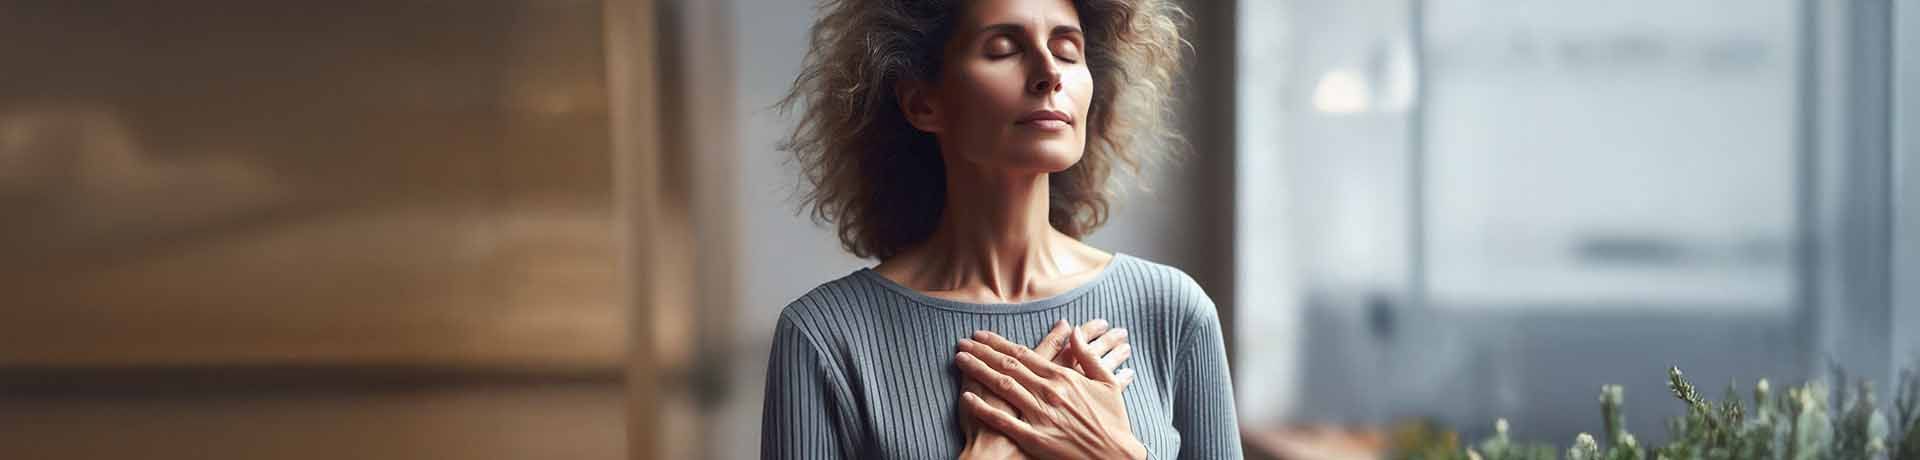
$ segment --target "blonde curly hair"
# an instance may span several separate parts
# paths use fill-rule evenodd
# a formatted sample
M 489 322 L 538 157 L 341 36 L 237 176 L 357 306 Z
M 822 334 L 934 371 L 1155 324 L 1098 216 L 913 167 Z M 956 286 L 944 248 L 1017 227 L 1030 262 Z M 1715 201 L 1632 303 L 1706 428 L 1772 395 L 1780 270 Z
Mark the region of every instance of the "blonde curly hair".
M 945 205 L 946 179 L 935 136 L 915 129 L 904 117 L 896 97 L 895 84 L 906 78 L 932 82 L 940 76 L 942 52 L 967 0 L 821 0 L 822 15 L 810 31 L 811 48 L 792 87 L 779 106 L 785 112 L 804 106 L 797 125 L 780 147 L 792 155 L 805 180 L 803 203 L 817 222 L 835 223 L 843 248 L 859 257 L 888 258 L 932 235 Z M 1065 234 L 1079 239 L 1104 224 L 1115 192 L 1114 169 L 1136 178 L 1144 165 L 1172 152 L 1180 136 L 1170 127 L 1172 88 L 1184 46 L 1179 29 L 1188 16 L 1168 0 L 1072 0 L 1081 19 L 1094 90 L 1087 117 L 1088 143 L 1079 162 L 1050 176 L 1050 225 Z

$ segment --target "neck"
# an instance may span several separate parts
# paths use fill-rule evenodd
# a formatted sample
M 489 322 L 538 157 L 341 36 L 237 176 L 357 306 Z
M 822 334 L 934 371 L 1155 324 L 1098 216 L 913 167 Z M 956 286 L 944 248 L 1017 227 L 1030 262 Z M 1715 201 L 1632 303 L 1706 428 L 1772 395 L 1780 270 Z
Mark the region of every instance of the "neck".
M 1044 173 L 1014 173 L 986 170 L 961 161 L 949 161 L 946 200 L 940 224 L 926 242 L 927 269 L 923 278 L 929 285 L 953 289 L 968 287 L 984 288 L 987 295 L 1009 301 L 1030 298 L 1037 291 L 1036 282 L 1060 277 L 1064 271 L 1055 257 L 1068 248 L 1064 243 L 1072 239 L 1052 228 L 1049 222 L 1049 175 Z

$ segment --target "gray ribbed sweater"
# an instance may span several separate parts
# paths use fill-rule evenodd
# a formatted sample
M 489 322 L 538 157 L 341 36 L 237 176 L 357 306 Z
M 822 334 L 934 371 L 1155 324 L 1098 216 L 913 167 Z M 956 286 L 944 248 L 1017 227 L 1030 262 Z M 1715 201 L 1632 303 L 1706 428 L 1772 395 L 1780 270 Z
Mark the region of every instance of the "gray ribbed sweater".
M 1241 450 L 1222 335 L 1214 303 L 1188 275 L 1174 268 L 1118 254 L 1094 280 L 1057 296 L 1021 304 L 972 304 L 931 297 L 891 281 L 867 268 L 821 285 L 787 306 L 780 315 L 770 356 L 761 445 L 763 458 L 955 458 L 965 446 L 957 417 L 959 374 L 952 362 L 958 341 L 978 329 L 991 330 L 1032 347 L 1058 319 L 1077 324 L 1100 317 L 1128 331 L 1134 354 L 1124 366 L 1134 368 L 1137 380 L 1123 395 L 1132 430 L 1154 458 L 1241 458 Z

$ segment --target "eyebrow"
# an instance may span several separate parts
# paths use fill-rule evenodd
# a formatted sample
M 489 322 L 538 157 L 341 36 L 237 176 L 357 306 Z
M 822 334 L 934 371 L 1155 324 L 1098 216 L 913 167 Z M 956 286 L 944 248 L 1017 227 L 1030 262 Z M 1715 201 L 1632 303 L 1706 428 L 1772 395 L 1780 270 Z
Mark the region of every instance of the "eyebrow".
M 1024 24 L 1015 23 L 998 23 L 982 27 L 975 32 L 976 36 L 995 32 L 1017 32 L 1025 30 Z M 1060 25 L 1054 27 L 1050 34 L 1055 36 L 1062 35 L 1085 35 L 1080 27 L 1072 25 Z

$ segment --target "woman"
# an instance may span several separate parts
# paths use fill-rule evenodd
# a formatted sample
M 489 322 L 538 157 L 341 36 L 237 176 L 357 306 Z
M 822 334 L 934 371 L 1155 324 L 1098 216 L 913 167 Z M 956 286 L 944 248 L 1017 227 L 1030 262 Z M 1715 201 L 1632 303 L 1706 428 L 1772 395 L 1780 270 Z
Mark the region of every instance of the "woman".
M 1173 268 L 1091 247 L 1078 240 L 1105 222 L 1113 170 L 1133 173 L 1173 135 L 1165 127 L 1170 86 L 1180 50 L 1177 9 L 1161 0 L 825 0 L 802 75 L 784 104 L 805 104 L 802 119 L 787 144 L 811 185 L 807 198 L 816 218 L 835 224 L 844 247 L 855 255 L 880 259 L 878 265 L 826 283 L 785 307 L 776 326 L 764 411 L 762 449 L 765 458 L 1146 458 L 1238 458 L 1240 450 L 1220 327 L 1213 303 L 1187 275 Z M 1073 329 L 1064 319 L 1093 320 Z

